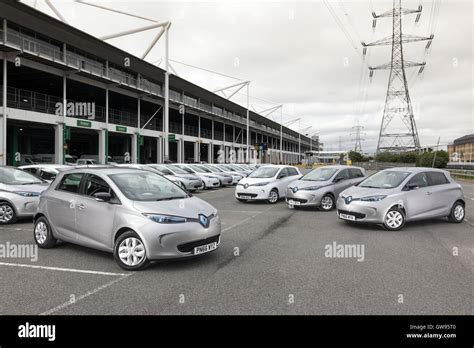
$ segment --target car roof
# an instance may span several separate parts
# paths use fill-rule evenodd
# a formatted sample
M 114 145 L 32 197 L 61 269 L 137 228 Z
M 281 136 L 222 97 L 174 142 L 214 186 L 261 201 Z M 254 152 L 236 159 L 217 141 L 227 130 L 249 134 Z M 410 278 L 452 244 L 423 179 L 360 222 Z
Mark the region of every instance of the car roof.
M 144 172 L 144 170 L 136 168 L 118 167 L 88 167 L 84 166 L 79 168 L 77 166 L 74 170 L 68 171 L 68 174 L 73 173 L 80 173 L 99 174 L 103 174 L 107 175 L 114 174 L 131 173 Z
M 40 167 L 45 168 L 73 168 L 72 166 L 61 164 L 33 164 L 29 165 L 25 165 L 17 167 L 19 168 L 36 168 Z
M 444 173 L 448 172 L 447 171 L 442 169 L 437 168 L 425 167 L 394 167 L 392 168 L 388 168 L 384 170 L 389 171 L 400 171 L 414 173 L 422 172 L 427 171 L 434 171 Z

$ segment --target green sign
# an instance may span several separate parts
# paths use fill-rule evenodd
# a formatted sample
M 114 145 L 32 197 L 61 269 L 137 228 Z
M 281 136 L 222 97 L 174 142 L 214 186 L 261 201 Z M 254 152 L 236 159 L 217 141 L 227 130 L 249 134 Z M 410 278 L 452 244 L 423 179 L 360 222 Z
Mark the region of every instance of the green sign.
M 82 127 L 91 128 L 92 124 L 90 121 L 81 120 L 77 120 L 77 126 Z
M 174 134 L 169 134 L 168 137 L 168 141 L 171 142 L 176 142 L 176 135 Z
M 144 144 L 144 136 L 138 135 L 138 144 L 139 146 L 143 146 Z
M 116 131 L 119 132 L 127 132 L 127 127 L 123 126 L 116 126 Z
M 71 128 L 68 126 L 64 126 L 63 132 L 64 136 L 64 141 L 66 142 L 71 140 Z

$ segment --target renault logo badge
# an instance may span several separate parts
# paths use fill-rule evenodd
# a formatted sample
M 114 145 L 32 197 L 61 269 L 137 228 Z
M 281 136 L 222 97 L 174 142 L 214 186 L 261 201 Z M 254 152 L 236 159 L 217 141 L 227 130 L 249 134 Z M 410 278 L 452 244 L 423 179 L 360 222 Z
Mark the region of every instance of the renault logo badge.
M 345 198 L 345 202 L 346 204 L 350 204 L 352 200 L 352 196 L 349 196 Z
M 298 187 L 294 187 L 293 189 L 293 193 L 296 193 L 298 191 Z
M 209 218 L 202 214 L 199 214 L 199 221 L 200 223 L 204 228 L 208 228 L 209 226 Z
M 244 189 L 247 189 L 249 186 L 249 184 L 247 183 L 245 184 L 244 185 Z

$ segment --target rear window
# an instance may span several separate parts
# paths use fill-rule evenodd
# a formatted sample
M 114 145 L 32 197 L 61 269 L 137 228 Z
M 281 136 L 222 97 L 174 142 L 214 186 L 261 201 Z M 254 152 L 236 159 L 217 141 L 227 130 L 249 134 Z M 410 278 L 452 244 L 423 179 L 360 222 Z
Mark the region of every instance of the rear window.
M 448 184 L 449 182 L 444 173 L 440 172 L 428 172 L 428 176 L 430 183 L 430 185 L 437 185 Z
M 360 169 L 356 169 L 352 168 L 351 167 L 350 172 L 352 178 L 357 178 L 364 177 L 364 176 L 361 170 Z

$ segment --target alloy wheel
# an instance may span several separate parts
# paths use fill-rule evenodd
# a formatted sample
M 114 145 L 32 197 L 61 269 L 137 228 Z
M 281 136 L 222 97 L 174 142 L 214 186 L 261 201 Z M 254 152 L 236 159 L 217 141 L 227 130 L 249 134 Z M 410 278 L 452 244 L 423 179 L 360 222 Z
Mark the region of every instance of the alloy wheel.
M 454 216 L 457 221 L 463 220 L 465 212 L 464 211 L 464 207 L 460 204 L 459 204 L 455 207 L 454 212 Z
M 2 204 L 4 205 L 0 205 L 0 222 L 5 223 L 7 223 L 11 221 L 13 217 L 14 213 L 14 212 L 11 206 L 7 204 Z
M 329 196 L 325 196 L 321 201 L 321 206 L 324 210 L 328 210 L 332 209 L 333 205 L 333 199 Z
M 130 266 L 135 266 L 141 263 L 145 257 L 145 250 L 144 246 L 140 240 L 134 237 L 125 238 L 121 243 L 119 247 L 118 254 L 121 260 L 125 265 Z
M 389 211 L 386 216 L 385 221 L 387 225 L 388 226 L 393 229 L 399 228 L 402 225 L 403 221 L 403 216 L 399 211 L 393 210 L 391 211 Z
M 268 199 L 270 203 L 274 203 L 277 202 L 278 198 L 278 193 L 274 190 L 272 190 L 269 195 L 269 198 Z
M 37 223 L 35 227 L 35 235 L 36 241 L 40 244 L 44 244 L 47 238 L 47 234 L 48 232 L 46 224 L 42 221 L 41 221 Z

